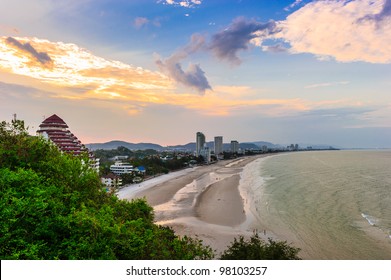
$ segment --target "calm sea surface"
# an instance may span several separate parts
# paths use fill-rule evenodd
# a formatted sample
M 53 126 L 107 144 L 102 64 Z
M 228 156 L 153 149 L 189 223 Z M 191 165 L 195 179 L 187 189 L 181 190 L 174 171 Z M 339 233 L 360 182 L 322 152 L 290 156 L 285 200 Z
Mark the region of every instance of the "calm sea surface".
M 391 150 L 383 151 L 331 151 L 287 153 L 264 159 L 261 164 L 262 180 L 254 189 L 256 204 L 262 224 L 279 237 L 302 249 L 301 258 L 309 259 L 391 259 Z

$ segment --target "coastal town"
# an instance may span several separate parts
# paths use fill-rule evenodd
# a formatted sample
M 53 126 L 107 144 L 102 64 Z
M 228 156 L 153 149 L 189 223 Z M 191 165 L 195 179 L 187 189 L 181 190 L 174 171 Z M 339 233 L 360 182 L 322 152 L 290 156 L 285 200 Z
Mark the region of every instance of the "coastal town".
M 177 147 L 159 148 L 159 145 L 142 143 L 148 149 L 131 149 L 132 143 L 113 141 L 118 146 L 102 149 L 114 143 L 92 144 L 84 145 L 71 131 L 65 121 L 57 115 L 53 115 L 43 120 L 37 131 L 38 138 L 24 131 L 24 121 L 18 120 L 15 115 L 11 124 L 2 121 L 3 129 L 15 129 L 21 135 L 16 135 L 43 146 L 50 153 L 59 155 L 78 172 L 89 174 L 95 182 L 94 189 L 105 197 L 124 203 L 147 203 L 153 212 L 151 217 L 156 225 L 173 230 L 178 236 L 202 239 L 204 244 L 213 248 L 217 254 L 222 254 L 234 238 L 240 235 L 250 239 L 254 234 L 266 240 L 288 239 L 289 233 L 283 230 L 276 233 L 269 223 L 265 221 L 265 213 L 269 213 L 269 206 L 264 191 L 265 182 L 279 176 L 279 172 L 266 174 L 263 168 L 272 162 L 303 157 L 314 160 L 318 157 L 336 156 L 341 153 L 328 152 L 324 153 L 310 147 L 302 149 L 296 144 L 277 149 L 268 147 L 261 149 L 248 148 L 250 143 L 239 143 L 235 140 L 228 144 L 224 144 L 222 135 L 215 137 L 213 142 L 207 142 L 204 134 L 197 131 L 195 142 L 188 144 L 186 149 Z M 360 215 L 372 224 L 373 219 L 365 213 Z M 311 258 L 309 252 L 305 250 L 300 257 Z M 72 174 L 71 179 L 72 185 L 75 179 Z M 9 147 L 2 151 L 9 153 Z M 326 150 L 338 150 L 331 147 Z M 285 151 L 286 155 L 277 155 Z M 35 152 L 28 156 L 35 157 Z M 18 152 L 22 157 L 27 155 Z M 6 156 L 4 160 L 12 158 Z M 321 169 L 326 168 L 322 164 Z
M 113 192 L 126 185 L 139 183 L 145 180 L 174 171 L 201 165 L 208 165 L 217 163 L 218 161 L 234 159 L 246 156 L 281 152 L 305 150 L 313 150 L 312 147 L 301 148 L 298 144 L 292 144 L 286 147 L 271 147 L 266 145 L 258 146 L 252 143 L 240 143 L 236 140 L 232 140 L 227 145 L 223 141 L 223 136 L 215 136 L 213 142 L 207 142 L 205 134 L 201 132 L 196 132 L 195 137 L 195 143 L 191 143 L 185 147 L 169 147 L 159 150 L 152 149 L 138 150 L 131 150 L 123 146 L 118 146 L 114 149 L 103 149 L 95 144 L 95 149 L 89 149 L 73 134 L 64 120 L 55 113 L 49 117 L 44 119 L 37 130 L 37 134 L 52 142 L 63 152 L 77 155 L 88 154 L 89 161 L 89 165 L 100 174 L 102 182 L 105 186 L 106 191 Z
M 241 234 L 248 237 L 255 233 L 262 232 L 265 240 L 275 237 L 272 232 L 256 225 L 255 207 L 250 196 L 249 180 L 257 171 L 259 161 L 277 151 L 264 147 L 260 149 L 244 149 L 236 139 L 225 145 L 222 136 L 214 136 L 214 143 L 207 142 L 204 134 L 200 132 L 196 133 L 194 148 L 183 149 L 143 150 L 133 150 L 120 146 L 115 149 L 88 149 L 71 130 L 63 119 L 54 113 L 42 121 L 36 134 L 49 144 L 57 148 L 61 153 L 73 155 L 81 159 L 81 164 L 98 173 L 101 181 L 101 189 L 110 195 L 113 194 L 121 200 L 130 201 L 141 198 L 153 207 L 154 219 L 157 225 L 166 226 L 172 229 L 180 236 L 189 236 L 193 238 L 202 238 L 204 244 L 215 248 L 217 253 L 222 253 L 229 244 L 233 238 Z M 14 114 L 13 124 L 20 122 Z
M 55 114 L 42 121 L 37 134 L 55 144 L 62 152 L 86 157 L 91 168 L 99 174 L 103 190 L 109 194 L 114 194 L 121 200 L 131 201 L 139 198 L 143 199 L 154 208 L 155 222 L 159 225 L 171 227 L 179 236 L 189 236 L 202 239 L 205 244 L 214 248 L 220 253 L 226 248 L 235 236 L 242 235 L 248 238 L 255 233 L 261 232 L 264 239 L 277 239 L 275 235 L 259 222 L 258 207 L 253 198 L 252 189 L 262 183 L 259 166 L 264 158 L 279 153 L 318 150 L 310 146 L 302 149 L 297 143 L 286 146 L 278 146 L 267 142 L 249 143 L 240 143 L 236 140 L 232 140 L 228 143 L 223 143 L 223 136 L 215 136 L 214 141 L 208 142 L 204 132 L 195 132 L 195 142 L 184 146 L 162 147 L 155 144 L 145 144 L 143 149 L 131 149 L 130 143 L 119 141 L 113 143 L 84 145 L 73 133 L 62 118 Z M 334 147 L 325 148 L 333 151 Z

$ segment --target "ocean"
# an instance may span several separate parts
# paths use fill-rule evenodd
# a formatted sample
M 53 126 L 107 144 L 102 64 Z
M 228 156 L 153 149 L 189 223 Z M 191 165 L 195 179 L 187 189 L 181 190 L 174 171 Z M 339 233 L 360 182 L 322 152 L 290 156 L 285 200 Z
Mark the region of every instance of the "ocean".
M 286 153 L 264 158 L 258 166 L 260 178 L 252 186 L 252 191 L 259 220 L 265 229 L 281 239 L 301 249 L 300 255 L 303 259 L 330 260 L 338 259 L 357 260 L 386 259 L 391 260 L 391 150 L 363 151 L 359 150 L 343 151 L 315 151 Z

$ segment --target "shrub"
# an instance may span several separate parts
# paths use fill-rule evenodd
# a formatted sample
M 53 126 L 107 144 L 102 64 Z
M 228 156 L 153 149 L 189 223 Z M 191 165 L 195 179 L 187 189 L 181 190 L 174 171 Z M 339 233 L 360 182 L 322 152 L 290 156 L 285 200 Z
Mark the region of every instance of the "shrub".
M 300 249 L 288 245 L 286 241 L 275 241 L 270 238 L 266 242 L 259 237 L 258 234 L 254 234 L 249 240 L 245 240 L 243 236 L 239 236 L 239 239 L 235 238 L 228 248 L 221 255 L 220 259 L 225 260 L 299 260 L 298 254 Z

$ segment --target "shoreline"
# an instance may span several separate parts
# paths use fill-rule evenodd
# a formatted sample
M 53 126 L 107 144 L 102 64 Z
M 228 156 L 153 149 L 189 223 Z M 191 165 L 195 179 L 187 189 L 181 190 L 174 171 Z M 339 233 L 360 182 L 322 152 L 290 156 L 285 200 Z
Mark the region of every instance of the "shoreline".
M 243 199 L 240 195 L 238 187 L 240 179 L 240 175 L 232 175 L 232 176 L 221 180 L 208 186 L 206 190 L 199 195 L 196 201 L 195 207 L 196 217 L 202 221 L 207 223 L 233 227 L 242 224 L 246 219 L 243 201 Z M 226 215 L 226 213 L 230 213 L 230 215 Z
M 265 183 L 274 175 L 262 174 L 262 162 L 268 157 L 283 156 L 287 154 L 266 154 L 228 161 L 224 161 L 210 166 L 202 166 L 191 169 L 187 172 L 180 171 L 170 175 L 172 179 L 166 178 L 148 185 L 146 189 L 137 188 L 130 198 L 145 197 L 150 205 L 154 207 L 155 221 L 158 224 L 171 227 L 177 235 L 182 236 L 196 237 L 215 251 L 216 259 L 229 246 L 232 241 L 240 235 L 248 238 L 256 231 L 262 239 L 284 240 L 296 247 L 301 249 L 299 256 L 304 259 L 347 259 L 351 258 L 364 259 L 367 254 L 365 250 L 372 253 L 371 259 L 380 259 L 389 258 L 386 248 L 389 248 L 389 232 L 381 230 L 370 217 L 371 212 L 358 211 L 358 215 L 354 216 L 352 226 L 358 230 L 364 241 L 365 251 L 360 244 L 357 253 L 362 251 L 363 255 L 357 255 L 335 248 L 332 237 L 329 245 L 315 246 L 320 241 L 327 241 L 331 235 L 313 234 L 304 232 L 302 235 L 295 233 L 294 228 L 290 228 L 290 221 L 278 218 L 288 210 L 282 209 L 283 205 L 269 205 L 268 197 L 270 193 L 265 188 Z M 325 252 L 333 247 L 335 252 Z M 228 203 L 228 199 L 233 200 L 235 203 Z M 356 246 L 353 240 L 352 247 Z M 341 244 L 341 249 L 346 244 Z
M 133 186 L 125 187 L 118 191 L 117 196 L 121 199 L 145 198 L 154 209 L 156 223 L 162 225 L 171 227 L 179 236 L 185 235 L 201 239 L 205 245 L 211 246 L 216 252 L 216 256 L 224 251 L 234 239 L 241 235 L 248 237 L 255 232 L 261 232 L 260 237 L 267 239 L 274 236 L 263 226 L 256 212 L 251 188 L 253 172 L 259 169 L 259 162 L 265 158 L 276 154 L 264 154 L 255 156 L 250 156 L 228 161 L 220 161 L 216 164 L 191 168 L 163 175 Z

